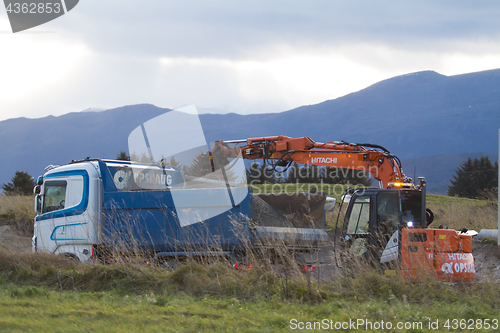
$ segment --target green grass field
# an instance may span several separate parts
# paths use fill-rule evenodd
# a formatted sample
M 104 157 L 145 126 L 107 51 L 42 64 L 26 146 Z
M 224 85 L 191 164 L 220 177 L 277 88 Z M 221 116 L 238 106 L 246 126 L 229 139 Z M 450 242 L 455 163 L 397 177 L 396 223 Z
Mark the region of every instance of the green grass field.
M 5 332 L 219 332 L 289 332 L 303 327 L 306 332 L 308 327 L 315 327 L 319 330 L 340 328 L 346 332 L 429 332 L 429 325 L 438 325 L 441 331 L 465 331 L 461 328 L 447 330 L 444 326 L 448 320 L 458 319 L 474 328 L 474 332 L 494 332 L 495 319 L 500 319 L 500 311 L 497 304 L 500 288 L 492 285 L 474 286 L 451 286 L 433 281 L 414 283 L 367 273 L 362 277 L 351 278 L 317 289 L 313 286 L 312 296 L 304 297 L 307 292 L 303 286 L 296 285 L 287 298 L 278 287 L 277 292 L 265 295 L 262 290 L 251 296 L 230 295 L 227 290 L 221 293 L 196 293 L 188 290 L 195 286 L 186 285 L 184 291 L 173 281 L 165 282 L 165 286 L 138 286 L 130 291 L 122 286 L 114 287 L 110 281 L 97 289 L 110 288 L 106 291 L 89 291 L 95 287 L 92 283 L 79 285 L 72 289 L 60 290 L 57 285 L 49 284 L 38 286 L 25 282 L 7 282 L 4 278 L 0 283 L 0 331 Z M 492 329 L 477 329 L 489 321 Z M 136 272 L 128 272 L 133 276 Z
M 349 276 L 339 277 L 327 283 L 316 284 L 314 277 L 309 283 L 305 274 L 296 271 L 284 273 L 278 269 L 271 270 L 257 264 L 251 271 L 237 271 L 225 263 L 205 264 L 189 261 L 173 272 L 139 263 L 124 263 L 112 265 L 84 265 L 56 256 L 44 254 L 21 254 L 0 250 L 0 332 L 258 332 L 325 331 L 362 332 L 500 332 L 500 305 L 500 284 L 448 284 L 439 282 L 431 278 L 413 282 L 396 276 L 390 277 L 366 267 L 353 270 Z M 451 228 L 467 227 L 478 230 L 485 227 L 496 228 L 496 203 L 490 200 L 471 200 L 428 195 L 428 205 L 436 214 L 436 224 L 446 224 Z M 0 220 L 15 222 L 29 218 L 32 198 L 0 198 Z
M 258 265 L 250 271 L 238 271 L 223 263 L 207 265 L 189 261 L 176 270 L 171 272 L 152 266 L 134 264 L 84 265 L 61 257 L 44 254 L 17 254 L 0 251 L 0 332 L 210 332 L 289 332 L 302 327 L 306 332 L 308 325 L 315 325 L 318 329 L 338 327 L 347 332 L 429 332 L 429 325 L 439 325 L 440 331 L 462 331 L 460 324 L 472 326 L 474 332 L 492 332 L 496 319 L 500 319 L 498 300 L 500 296 L 500 286 L 496 284 L 444 284 L 431 278 L 413 282 L 397 276 L 385 276 L 370 268 L 362 267 L 352 271 L 352 275 L 337 278 L 328 283 L 316 284 L 313 278 L 309 285 L 304 274 L 284 273 L 277 270 L 268 270 Z M 445 330 L 446 321 L 453 329 L 453 319 L 458 319 L 456 329 Z M 484 323 L 489 323 L 490 329 L 484 329 Z

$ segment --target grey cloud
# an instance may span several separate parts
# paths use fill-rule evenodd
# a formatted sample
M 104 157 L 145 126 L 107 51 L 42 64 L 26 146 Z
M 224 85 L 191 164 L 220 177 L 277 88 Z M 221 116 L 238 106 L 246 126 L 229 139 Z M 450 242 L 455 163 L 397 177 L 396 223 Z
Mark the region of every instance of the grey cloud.
M 44 29 L 55 31 L 54 38 L 83 43 L 92 51 L 83 64 L 73 70 L 70 79 L 44 88 L 28 99 L 14 104 L 0 103 L 3 109 L 33 117 L 48 112 L 58 114 L 85 109 L 90 106 L 114 107 L 138 103 L 150 103 L 165 107 L 174 107 L 191 103 L 235 112 L 281 111 L 307 103 L 322 102 L 308 97 L 308 92 L 290 90 L 268 73 L 252 73 L 256 78 L 242 84 L 240 74 L 230 68 L 211 64 L 161 67 L 158 57 L 180 57 L 215 58 L 259 61 L 280 56 L 279 52 L 314 52 L 326 55 L 336 53 L 368 68 L 376 68 L 388 76 L 426 69 L 436 70 L 440 52 L 487 52 L 500 53 L 499 33 L 500 29 L 500 3 L 493 1 L 400 1 L 264 0 L 241 1 L 234 0 L 192 1 L 178 1 L 84 0 L 69 13 L 49 23 Z M 332 75 L 332 82 L 350 80 L 340 75 Z M 323 99 L 339 97 L 332 87 L 332 93 Z M 483 42 L 480 48 L 474 47 L 477 42 Z
M 500 4 L 492 1 L 421 1 L 417 2 L 395 1 L 303 1 L 296 0 L 256 1 L 148 1 L 140 2 L 127 0 L 113 1 L 86 0 L 70 13 L 74 18 L 74 23 L 70 15 L 61 24 L 60 30 L 79 35 L 97 52 L 179 57 L 196 57 L 253 58 L 258 51 L 280 44 L 301 47 L 317 47 L 364 43 L 382 44 L 390 47 L 413 48 L 434 48 L 444 41 L 485 39 L 496 40 L 500 29 Z

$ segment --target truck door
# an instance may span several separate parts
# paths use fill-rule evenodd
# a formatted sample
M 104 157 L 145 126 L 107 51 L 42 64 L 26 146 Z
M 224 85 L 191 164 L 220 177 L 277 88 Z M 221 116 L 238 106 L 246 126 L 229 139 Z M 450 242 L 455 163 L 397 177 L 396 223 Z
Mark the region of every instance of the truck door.
M 41 202 L 39 214 L 35 219 L 35 227 L 34 248 L 38 250 L 53 252 L 68 251 L 64 246 L 89 242 L 89 234 L 88 225 L 90 217 L 87 210 L 88 203 L 89 183 L 89 177 L 86 171 L 80 170 L 78 171 L 67 171 L 50 174 L 44 177 L 43 189 L 41 195 Z
M 64 216 L 62 213 L 66 206 L 66 201 L 67 179 L 62 179 L 53 178 L 49 180 L 45 180 L 43 186 L 43 191 L 40 196 L 40 210 L 38 211 L 39 215 L 35 218 L 34 243 L 34 249 L 44 251 L 54 252 L 56 248 L 54 236 L 57 231 L 61 232 L 65 231 L 63 226 L 66 224 Z

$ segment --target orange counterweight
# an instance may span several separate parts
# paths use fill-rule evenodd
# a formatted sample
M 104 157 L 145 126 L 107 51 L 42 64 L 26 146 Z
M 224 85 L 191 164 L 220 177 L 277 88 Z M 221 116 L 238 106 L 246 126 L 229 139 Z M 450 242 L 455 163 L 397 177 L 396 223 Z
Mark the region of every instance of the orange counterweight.
M 463 235 L 454 230 L 442 229 L 402 229 L 401 257 L 401 270 L 404 275 L 410 277 L 433 274 L 437 276 L 440 280 L 451 282 L 472 282 L 475 277 L 475 267 L 472 252 L 472 236 L 468 235 Z

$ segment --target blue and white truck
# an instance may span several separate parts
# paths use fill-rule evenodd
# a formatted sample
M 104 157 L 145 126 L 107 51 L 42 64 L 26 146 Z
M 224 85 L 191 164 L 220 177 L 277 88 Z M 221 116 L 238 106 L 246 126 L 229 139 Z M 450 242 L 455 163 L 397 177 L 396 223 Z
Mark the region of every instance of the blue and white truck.
M 187 186 L 183 173 L 179 168 L 124 161 L 96 159 L 72 161 L 68 165 L 47 167 L 44 175 L 39 177 L 35 190 L 36 197 L 35 206 L 37 214 L 34 227 L 33 250 L 66 255 L 84 262 L 106 262 L 112 253 L 132 253 L 163 260 L 170 258 L 186 256 L 222 256 L 238 258 L 250 250 L 271 251 L 282 245 L 292 252 L 315 252 L 329 240 L 325 231 L 325 195 L 320 193 L 267 195 L 253 193 L 252 188 L 247 186 L 206 187 L 194 185 Z

